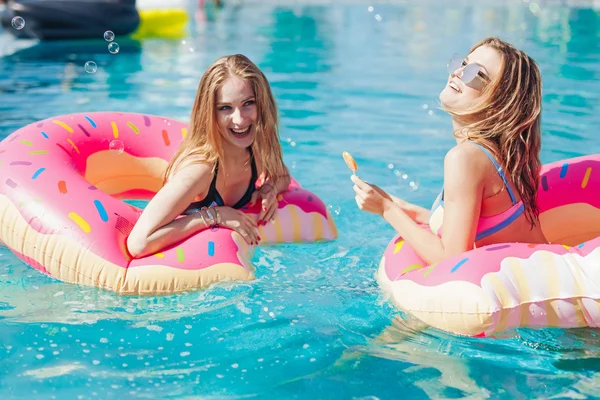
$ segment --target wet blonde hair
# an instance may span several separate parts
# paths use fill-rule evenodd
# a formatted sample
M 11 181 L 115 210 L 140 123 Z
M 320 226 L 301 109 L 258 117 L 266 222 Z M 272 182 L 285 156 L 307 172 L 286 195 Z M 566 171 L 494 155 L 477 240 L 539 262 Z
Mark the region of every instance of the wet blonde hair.
M 216 166 L 218 160 L 224 160 L 223 138 L 219 130 L 216 113 L 217 92 L 223 85 L 227 78 L 234 76 L 249 82 L 253 90 L 257 106 L 258 117 L 255 123 L 255 138 L 252 145 L 253 157 L 259 160 L 266 177 L 272 179 L 274 184 L 278 178 L 288 175 L 288 171 L 283 162 L 281 145 L 278 132 L 278 116 L 277 107 L 268 80 L 258 67 L 245 56 L 240 54 L 236 54 L 219 58 L 209 67 L 200 80 L 192 110 L 188 133 L 172 158 L 166 170 L 164 178 L 164 183 L 182 167 L 190 162 L 195 163 L 207 163 Z
M 498 76 L 484 88 L 479 101 L 467 110 L 457 110 L 441 105 L 461 126 L 460 130 L 453 134 L 458 138 L 465 138 L 478 143 L 487 147 L 492 143 L 498 151 L 497 157 L 504 170 L 508 172 L 512 181 L 524 204 L 526 217 L 533 227 L 539 213 L 537 197 L 541 166 L 540 155 L 541 139 L 542 81 L 539 69 L 534 60 L 525 53 L 499 38 L 491 37 L 483 40 L 472 47 L 469 54 L 479 47 L 484 46 L 497 50 L 503 60 Z

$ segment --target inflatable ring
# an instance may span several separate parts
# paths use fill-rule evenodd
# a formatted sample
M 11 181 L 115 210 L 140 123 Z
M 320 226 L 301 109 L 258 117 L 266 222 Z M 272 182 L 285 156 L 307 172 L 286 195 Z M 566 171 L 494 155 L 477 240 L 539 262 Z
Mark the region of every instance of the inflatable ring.
M 140 23 L 140 17 L 133 1 L 98 0 L 86 1 L 84 5 L 80 1 L 64 0 L 29 0 L 23 1 L 8 2 L 5 10 L 0 13 L 0 23 L 7 28 L 7 32 L 18 38 L 22 38 L 46 40 L 57 40 L 95 38 L 101 41 L 105 31 L 112 30 L 118 38 L 131 33 L 136 30 Z M 24 18 L 25 24 L 24 29 L 18 30 L 11 28 L 11 21 L 16 15 Z
M 186 34 L 186 25 L 188 21 L 188 15 L 186 11 L 182 9 L 155 9 L 145 10 L 139 9 L 140 23 L 136 30 L 130 35 L 132 39 L 141 40 L 149 38 L 163 38 L 178 39 L 183 38 Z
M 121 199 L 149 199 L 162 187 L 162 178 L 169 160 L 187 133 L 186 124 L 165 118 L 131 113 L 106 113 L 60 115 L 33 123 L 16 131 L 0 143 L 0 240 L 22 260 L 36 269 L 62 281 L 94 286 L 123 294 L 139 295 L 164 294 L 200 289 L 223 280 L 249 280 L 254 278 L 254 269 L 250 262 L 254 250 L 237 232 L 223 228 L 207 229 L 154 255 L 132 260 L 126 249 L 126 239 L 142 210 Z M 263 244 L 331 240 L 337 238 L 337 229 L 326 205 L 317 197 L 292 180 L 289 190 L 278 196 L 279 208 L 273 223 L 258 227 Z M 243 212 L 258 214 L 259 203 Z
M 548 164 L 543 167 L 538 195 L 541 228 L 550 244 L 505 243 L 481 247 L 432 265 L 427 265 L 406 242 L 397 236 L 390 242 L 382 258 L 377 275 L 378 282 L 397 307 L 431 326 L 452 333 L 480 337 L 520 327 L 600 327 L 600 155 L 591 155 Z
M 139 40 L 149 38 L 166 38 L 177 39 L 185 36 L 188 17 L 184 2 L 145 0 L 130 1 L 100 0 L 86 1 L 84 7 L 79 1 L 65 0 L 29 0 L 9 3 L 4 10 L 0 10 L 0 24 L 11 34 L 18 38 L 28 38 L 44 40 L 59 40 L 93 38 L 101 41 L 105 31 L 110 30 L 117 36 L 116 41 L 120 42 L 124 36 L 129 36 L 133 39 Z M 24 28 L 20 30 L 11 27 L 12 19 L 16 16 L 21 16 L 26 22 Z

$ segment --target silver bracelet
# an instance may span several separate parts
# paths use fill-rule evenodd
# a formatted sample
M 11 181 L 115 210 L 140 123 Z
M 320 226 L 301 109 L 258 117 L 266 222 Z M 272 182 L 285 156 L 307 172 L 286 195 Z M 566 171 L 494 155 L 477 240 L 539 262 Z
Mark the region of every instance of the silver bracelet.
M 204 210 L 200 209 L 195 212 L 200 216 L 202 223 L 206 225 L 207 227 L 208 225 L 204 217 L 202 211 Z
M 215 226 L 215 219 L 212 213 L 210 208 L 204 207 L 201 209 L 205 210 L 207 215 L 210 220 L 210 226 L 211 228 Z
M 217 208 L 213 206 L 210 206 L 209 209 L 210 209 L 214 212 L 215 216 L 215 220 L 216 220 L 215 224 L 216 226 L 220 226 L 222 222 L 221 220 L 221 216 Z

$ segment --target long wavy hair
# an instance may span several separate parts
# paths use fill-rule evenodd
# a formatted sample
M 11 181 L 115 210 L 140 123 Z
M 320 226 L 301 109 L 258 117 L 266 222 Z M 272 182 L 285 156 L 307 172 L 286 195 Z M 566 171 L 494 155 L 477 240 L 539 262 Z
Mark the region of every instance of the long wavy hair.
M 200 80 L 192 110 L 188 133 L 172 158 L 165 172 L 164 183 L 182 167 L 190 162 L 195 163 L 205 163 L 213 165 L 213 170 L 218 160 L 224 160 L 223 138 L 219 130 L 216 113 L 216 101 L 217 90 L 222 87 L 226 79 L 231 76 L 236 76 L 250 83 L 255 96 L 258 114 L 255 129 L 255 138 L 252 145 L 253 156 L 259 160 L 266 178 L 271 178 L 275 183 L 278 178 L 289 173 L 283 162 L 281 145 L 278 130 L 278 113 L 276 103 L 267 79 L 260 69 L 245 56 L 240 54 L 236 54 L 219 58 L 209 67 Z
M 539 214 L 537 198 L 541 166 L 540 156 L 541 140 L 542 84 L 541 74 L 535 61 L 524 52 L 517 49 L 512 45 L 496 37 L 489 37 L 471 47 L 470 53 L 482 45 L 494 49 L 501 55 L 502 64 L 498 77 L 483 89 L 481 97 L 473 106 L 466 110 L 455 110 L 442 104 L 442 108 L 447 112 L 460 124 L 460 128 L 454 132 L 454 136 L 476 142 L 486 147 L 495 153 L 504 170 L 508 172 L 524 204 L 526 217 L 533 228 Z M 490 143 L 496 147 L 490 149 Z

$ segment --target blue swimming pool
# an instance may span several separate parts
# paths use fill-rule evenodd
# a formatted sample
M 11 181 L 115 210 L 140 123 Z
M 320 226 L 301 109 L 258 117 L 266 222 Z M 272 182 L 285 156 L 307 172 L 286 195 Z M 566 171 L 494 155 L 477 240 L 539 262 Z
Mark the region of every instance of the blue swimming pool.
M 600 10 L 589 5 L 567 6 L 558 1 L 466 1 L 390 2 L 249 1 L 226 2 L 226 7 L 195 18 L 190 0 L 190 31 L 184 39 L 135 41 L 117 37 L 121 52 L 110 55 L 102 38 L 97 41 L 49 43 L 18 42 L 0 30 L 0 140 L 25 124 L 54 115 L 107 110 L 140 112 L 187 120 L 198 81 L 206 66 L 221 55 L 241 51 L 257 63 L 269 78 L 280 107 L 285 160 L 296 178 L 330 205 L 340 231 L 339 240 L 321 245 L 288 245 L 259 249 L 254 257 L 258 280 L 248 283 L 219 285 L 206 291 L 165 297 L 122 297 L 95 289 L 63 284 L 39 274 L 0 245 L 0 394 L 6 399 L 137 398 L 305 398 L 384 399 L 407 398 L 594 398 L 600 381 L 600 340 L 595 329 L 516 330 L 488 339 L 464 339 L 431 330 L 416 333 L 399 322 L 396 311 L 382 295 L 373 277 L 380 257 L 394 231 L 386 224 L 357 210 L 348 171 L 340 153 L 349 150 L 361 165 L 361 176 L 410 201 L 428 207 L 440 188 L 443 155 L 453 143 L 448 117 L 437 109 L 436 97 L 446 81 L 445 64 L 453 52 L 466 53 L 471 44 L 488 35 L 499 35 L 527 51 L 540 65 L 544 79 L 543 162 L 600 151 Z M 86 61 L 94 61 L 99 69 L 90 75 L 83 70 Z

